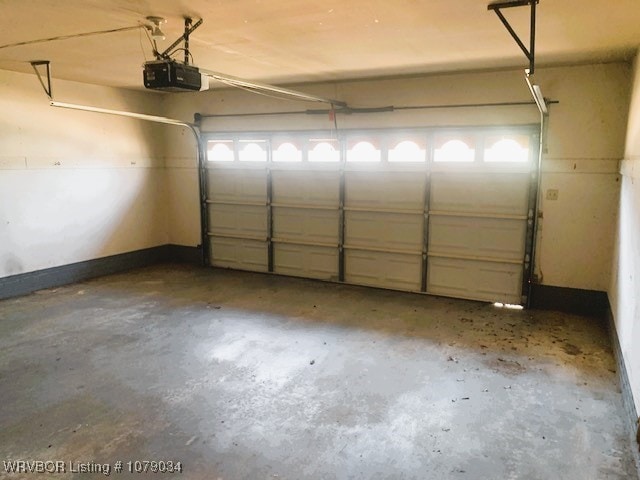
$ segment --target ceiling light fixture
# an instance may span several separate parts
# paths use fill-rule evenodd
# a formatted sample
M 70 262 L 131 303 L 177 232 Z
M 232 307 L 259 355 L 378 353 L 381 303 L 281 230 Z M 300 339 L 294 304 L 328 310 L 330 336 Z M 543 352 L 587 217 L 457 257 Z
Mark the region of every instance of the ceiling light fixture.
M 161 30 L 160 25 L 166 23 L 166 19 L 162 17 L 154 16 L 149 16 L 145 18 L 152 23 L 153 27 L 149 26 L 147 27 L 151 33 L 151 37 L 155 40 L 165 40 L 166 36 Z

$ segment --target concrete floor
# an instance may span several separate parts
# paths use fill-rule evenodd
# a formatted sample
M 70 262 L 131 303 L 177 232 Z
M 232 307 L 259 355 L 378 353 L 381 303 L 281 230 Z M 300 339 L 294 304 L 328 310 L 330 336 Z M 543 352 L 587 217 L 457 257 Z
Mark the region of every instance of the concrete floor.
M 64 460 L 67 473 L 52 478 L 104 478 L 102 474 L 70 473 L 68 462 L 108 463 L 113 467 L 118 460 L 181 460 L 183 475 L 152 475 L 158 478 L 205 479 L 637 479 L 629 435 L 624 429 L 614 361 L 605 328 L 593 320 L 546 311 L 502 311 L 486 304 L 254 274 L 164 264 L 0 302 L 0 460 Z M 23 474 L 7 478 L 41 478 Z M 114 476 L 140 478 L 126 473 Z

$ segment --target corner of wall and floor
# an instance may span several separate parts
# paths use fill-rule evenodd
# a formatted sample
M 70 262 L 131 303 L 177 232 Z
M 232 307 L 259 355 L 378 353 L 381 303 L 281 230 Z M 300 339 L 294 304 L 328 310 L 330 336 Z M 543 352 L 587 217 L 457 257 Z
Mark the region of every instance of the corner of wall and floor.
M 200 256 L 195 247 L 198 242 L 175 245 L 170 241 L 168 214 L 168 191 L 163 142 L 166 128 L 176 128 L 133 119 L 51 107 L 35 75 L 0 70 L 0 109 L 7 114 L 0 139 L 0 298 L 24 294 L 38 289 L 47 288 L 162 260 L 191 261 L 197 262 Z M 55 98 L 66 102 L 159 115 L 163 114 L 163 100 L 160 94 L 91 85 L 54 79 Z
M 630 426 L 635 433 L 636 440 L 640 446 L 640 420 L 638 416 L 640 409 L 640 50 L 638 50 L 633 65 L 630 81 L 631 98 L 630 98 L 624 157 L 620 164 L 620 191 L 616 218 L 615 239 L 612 258 L 612 272 L 608 295 L 610 306 L 609 318 L 612 339 L 618 365 L 621 387 Z

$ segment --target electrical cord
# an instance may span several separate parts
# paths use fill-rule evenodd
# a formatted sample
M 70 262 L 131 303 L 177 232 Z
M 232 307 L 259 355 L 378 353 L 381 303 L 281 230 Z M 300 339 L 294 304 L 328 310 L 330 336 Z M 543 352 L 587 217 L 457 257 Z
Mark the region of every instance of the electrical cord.
M 139 42 L 141 49 L 141 50 L 145 63 L 147 62 L 146 53 L 145 55 L 142 38 L 142 33 L 143 32 L 139 31 Z
M 191 58 L 192 64 L 195 64 L 195 61 L 192 53 L 184 48 L 176 48 L 171 52 L 167 54 L 169 56 L 167 57 L 172 57 L 176 52 L 181 51 L 187 52 Z
M 338 131 L 337 114 L 335 109 L 335 105 L 331 104 L 331 113 L 330 117 L 334 118 L 333 119 L 333 123 L 335 135 L 335 138 L 338 139 Z
M 147 28 L 145 26 L 144 30 L 151 47 L 154 57 L 158 58 L 159 53 L 158 55 L 156 40 L 152 39 Z M 146 56 L 145 59 L 146 61 Z
M 85 37 L 89 36 L 113 33 L 134 30 L 140 28 L 146 28 L 142 25 L 135 25 L 137 26 L 132 26 L 113 29 L 80 33 L 46 38 L 26 41 L 9 44 L 0 45 L 0 49 L 22 46 L 40 43 L 45 43 L 54 41 Z

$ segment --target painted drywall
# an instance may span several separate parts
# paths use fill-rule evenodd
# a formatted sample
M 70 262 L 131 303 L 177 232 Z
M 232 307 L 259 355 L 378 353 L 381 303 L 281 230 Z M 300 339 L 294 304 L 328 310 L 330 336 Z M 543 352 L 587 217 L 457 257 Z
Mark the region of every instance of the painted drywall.
M 602 291 L 608 289 L 616 205 L 619 190 L 618 163 L 623 156 L 630 68 L 625 62 L 595 65 L 539 69 L 535 81 L 541 85 L 545 96 L 561 102 L 551 107 L 548 135 L 549 140 L 543 163 L 542 194 L 548 189 L 559 189 L 558 201 L 542 201 L 543 216 L 539 238 L 539 261 L 536 269 L 543 284 Z M 433 75 L 418 77 L 303 85 L 294 87 L 303 91 L 346 101 L 355 107 L 429 105 L 531 101 L 522 70 L 466 74 Z M 535 106 L 473 109 L 467 108 L 404 111 L 372 115 L 338 116 L 339 129 L 465 125 L 505 125 L 538 123 L 539 115 Z M 195 150 L 187 132 L 174 132 L 167 137 L 167 173 L 172 201 L 169 207 L 169 236 L 172 243 L 195 246 L 200 240 Z M 191 121 L 194 113 L 213 114 L 284 111 L 326 107 L 322 105 L 276 100 L 235 90 L 215 90 L 210 92 L 177 94 L 165 97 L 166 115 Z M 246 131 L 329 130 L 332 124 L 326 114 L 228 118 L 205 118 L 202 128 L 208 131 Z
M 140 249 L 167 244 L 167 235 L 165 182 L 160 140 L 161 127 L 138 120 L 55 108 L 51 107 L 35 75 L 0 71 L 0 232 L 0 277 L 4 277 Z M 88 85 L 65 81 L 54 81 L 53 90 L 56 100 L 145 113 L 160 113 L 156 95 Z
M 630 103 L 624 160 L 621 164 L 621 187 L 619 199 L 619 207 L 613 258 L 613 271 L 609 292 L 609 299 L 615 321 L 616 329 L 635 403 L 636 411 L 640 411 L 640 200 L 640 50 L 635 61 L 631 102 Z

